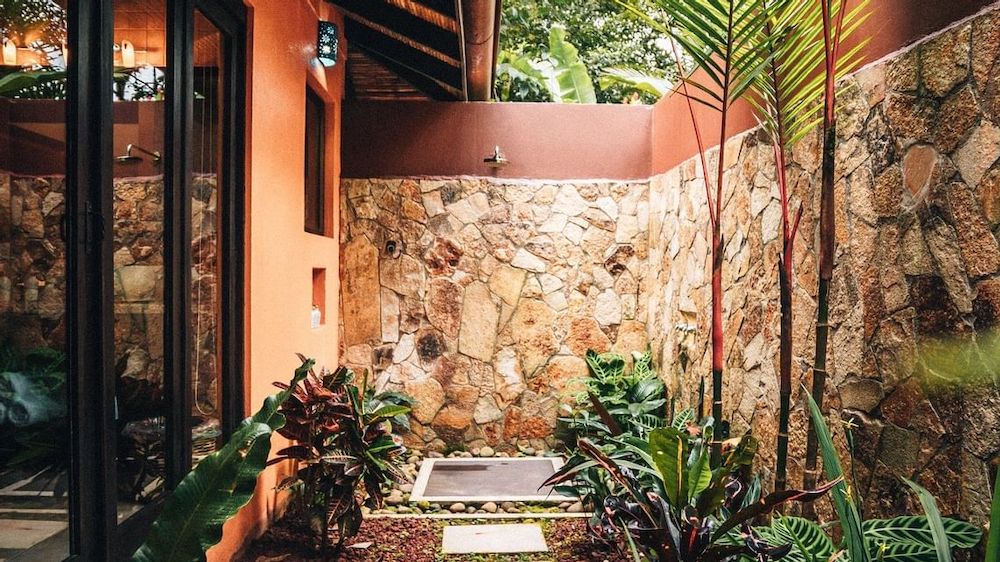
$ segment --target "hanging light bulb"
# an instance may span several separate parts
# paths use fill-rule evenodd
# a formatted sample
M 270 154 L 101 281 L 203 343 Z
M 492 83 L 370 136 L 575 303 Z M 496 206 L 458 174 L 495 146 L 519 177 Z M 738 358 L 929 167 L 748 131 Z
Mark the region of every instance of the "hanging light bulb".
M 120 47 L 121 57 L 121 62 L 123 67 L 131 68 L 135 68 L 135 50 L 133 44 L 127 40 L 123 40 Z
M 7 66 L 15 66 L 17 63 L 17 47 L 11 39 L 4 38 L 2 47 L 3 51 L 3 64 Z

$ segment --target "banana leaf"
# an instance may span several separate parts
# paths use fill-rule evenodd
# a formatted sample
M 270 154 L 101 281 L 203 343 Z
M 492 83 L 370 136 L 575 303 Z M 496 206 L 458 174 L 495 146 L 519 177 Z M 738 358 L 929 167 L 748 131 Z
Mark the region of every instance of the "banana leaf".
M 132 556 L 132 562 L 201 562 L 206 560 L 205 552 L 221 540 L 223 525 L 251 500 L 259 475 L 265 467 L 271 447 L 271 434 L 285 424 L 285 417 L 278 413 L 278 408 L 292 393 L 287 389 L 265 399 L 263 406 L 255 415 L 243 421 L 225 446 L 201 461 L 180 483 L 165 501 L 163 510 L 153 525 L 145 543 Z M 306 376 L 314 362 L 310 360 L 303 363 L 296 371 L 290 387 L 295 388 Z

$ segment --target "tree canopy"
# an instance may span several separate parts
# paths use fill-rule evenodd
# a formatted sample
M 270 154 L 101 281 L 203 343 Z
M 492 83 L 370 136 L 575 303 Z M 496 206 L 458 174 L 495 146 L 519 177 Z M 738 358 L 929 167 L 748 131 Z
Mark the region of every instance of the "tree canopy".
M 522 59 L 543 60 L 548 57 L 551 28 L 560 26 L 566 29 L 566 40 L 577 48 L 581 60 L 596 87 L 604 70 L 610 68 L 631 68 L 642 72 L 673 78 L 676 74 L 671 50 L 665 38 L 647 24 L 633 17 L 613 0 L 504 0 L 500 36 L 500 62 Z M 507 101 L 549 101 L 550 97 L 543 88 L 501 71 L 498 77 L 498 98 Z M 618 82 L 602 83 L 595 93 L 599 103 L 620 103 L 640 100 L 647 102 L 655 101 L 656 97 Z

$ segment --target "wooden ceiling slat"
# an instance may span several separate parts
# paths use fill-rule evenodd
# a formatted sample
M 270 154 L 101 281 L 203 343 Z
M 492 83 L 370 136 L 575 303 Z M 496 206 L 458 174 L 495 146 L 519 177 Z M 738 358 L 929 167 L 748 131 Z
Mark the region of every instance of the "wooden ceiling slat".
M 460 60 L 412 39 L 406 35 L 376 22 L 360 18 L 349 18 L 348 22 L 360 24 L 379 34 L 420 52 L 441 62 L 455 67 L 460 68 L 462 64 Z
M 394 6 L 428 22 L 436 25 L 453 33 L 457 34 L 459 29 L 456 17 L 454 11 L 442 13 L 442 12 L 428 7 L 418 2 L 411 0 L 386 0 L 386 3 Z M 364 2 L 369 4 L 373 2 Z
M 446 62 L 406 42 L 350 19 L 345 22 L 345 30 L 350 46 L 361 47 L 371 54 L 377 54 L 384 58 L 423 74 L 447 85 L 461 90 L 464 70 L 458 61 Z
M 374 2 L 370 0 L 334 0 L 334 4 L 344 10 L 348 17 L 427 53 L 448 62 L 458 64 L 461 54 L 457 32 L 447 30 L 418 17 L 409 12 L 384 2 Z
M 455 4 L 454 0 L 409 0 L 415 3 L 440 13 L 445 14 L 457 19 L 455 11 Z
M 376 53 L 361 48 L 359 58 L 366 59 L 355 67 L 358 72 L 351 73 L 356 98 L 373 100 L 382 99 L 400 100 L 398 99 L 453 101 L 460 98 L 461 91 Z M 399 81 L 401 81 L 410 88 L 401 87 Z

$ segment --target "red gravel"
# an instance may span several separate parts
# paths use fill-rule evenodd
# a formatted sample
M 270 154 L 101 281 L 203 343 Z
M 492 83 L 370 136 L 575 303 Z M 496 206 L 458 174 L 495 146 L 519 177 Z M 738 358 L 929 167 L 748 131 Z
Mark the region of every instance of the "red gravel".
M 311 538 L 303 531 L 279 522 L 261 538 L 251 544 L 239 562 L 302 562 L 309 561 L 400 562 L 524 562 L 539 561 L 566 562 L 629 562 L 627 557 L 611 552 L 592 542 L 587 534 L 585 521 L 581 519 L 544 520 L 540 522 L 550 550 L 546 553 L 510 555 L 444 555 L 440 553 L 442 530 L 445 525 L 474 524 L 467 520 L 453 520 L 449 521 L 413 518 L 400 519 L 369 519 L 364 522 L 358 536 L 349 540 L 348 545 L 372 544 L 366 548 L 345 548 L 340 558 L 329 555 L 324 557 L 311 548 Z M 518 523 L 525 521 L 494 521 L 489 524 Z

